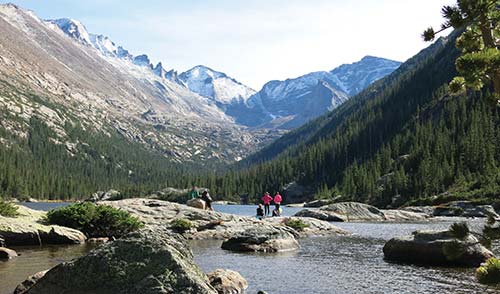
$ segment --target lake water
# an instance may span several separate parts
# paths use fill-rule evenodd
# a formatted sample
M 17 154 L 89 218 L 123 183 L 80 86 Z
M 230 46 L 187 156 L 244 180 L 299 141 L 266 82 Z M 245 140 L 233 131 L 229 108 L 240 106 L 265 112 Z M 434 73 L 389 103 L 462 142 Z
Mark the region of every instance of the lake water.
M 354 236 L 324 237 L 316 237 L 300 240 L 301 250 L 279 254 L 242 254 L 220 250 L 221 241 L 191 241 L 196 262 L 206 272 L 219 268 L 226 268 L 240 272 L 248 281 L 250 285 L 246 293 L 255 293 L 259 290 L 264 290 L 271 294 L 336 293 L 340 294 L 377 293 L 420 293 L 500 293 L 500 288 L 487 287 L 477 283 L 474 277 L 474 269 L 455 269 L 392 264 L 383 260 L 382 248 L 386 240 L 396 236 L 406 235 L 417 229 L 445 229 L 455 220 L 443 219 L 436 222 L 418 223 L 337 223 L 338 226 L 354 233 Z M 89 246 L 78 246 L 36 247 L 13 248 L 23 255 L 16 259 L 6 262 L 0 262 L 0 293 L 11 293 L 12 289 L 28 275 L 49 268 L 58 263 L 81 255 L 88 251 Z M 255 206 L 217 206 L 215 210 L 253 216 Z M 475 227 L 479 226 L 483 220 L 472 220 L 471 224 Z M 298 208 L 286 208 L 283 213 L 291 214 Z M 500 251 L 498 245 L 493 249 L 498 255 Z

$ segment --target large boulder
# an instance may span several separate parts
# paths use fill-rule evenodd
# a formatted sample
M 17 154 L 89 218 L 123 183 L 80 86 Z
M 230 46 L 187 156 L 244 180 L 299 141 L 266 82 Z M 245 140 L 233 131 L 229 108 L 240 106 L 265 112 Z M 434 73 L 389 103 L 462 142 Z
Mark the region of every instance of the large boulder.
M 381 210 L 373 206 L 361 203 L 353 202 L 340 202 L 321 207 L 317 210 L 307 210 L 309 209 L 302 210 L 295 214 L 295 216 L 304 217 L 310 217 L 326 221 L 343 222 L 358 222 L 363 221 L 376 222 L 391 221 L 395 222 L 400 221 L 420 221 L 424 220 L 428 217 L 426 214 L 415 212 L 399 210 Z
M 416 231 L 410 236 L 393 238 L 387 242 L 383 248 L 384 255 L 387 260 L 397 262 L 421 264 L 422 265 L 443 265 L 476 267 L 489 258 L 494 257 L 493 253 L 481 245 L 476 237 L 469 235 L 463 240 L 459 240 L 453 237 L 449 231 Z
M 236 235 L 223 242 L 221 248 L 227 250 L 239 252 L 260 252 L 269 253 L 291 251 L 298 249 L 299 245 L 293 234 L 285 229 L 277 228 L 271 230 L 263 229 L 259 227 L 255 227 Z
M 472 217 L 486 217 L 491 214 L 493 217 L 498 218 L 499 216 L 491 205 L 477 205 L 469 201 L 455 201 L 434 207 L 433 216 L 449 216 Z
M 7 260 L 18 256 L 16 251 L 4 247 L 0 247 L 0 260 L 5 259 L 3 260 L 7 259 Z
M 210 283 L 216 290 L 220 294 L 239 294 L 244 293 L 244 290 L 248 288 L 248 282 L 237 272 L 230 270 L 220 269 L 215 270 L 215 271 L 208 273 L 208 276 Z
M 44 218 L 46 213 L 42 211 L 33 210 L 19 204 L 18 209 L 19 216 L 15 217 L 4 217 L 0 216 L 0 234 L 4 240 L 5 244 L 10 246 L 17 245 L 30 245 L 53 244 L 77 244 L 84 243 L 86 239 L 85 235 L 81 232 L 77 230 L 55 225 L 48 225 L 44 224 Z
M 197 208 L 200 209 L 204 209 L 206 208 L 206 204 L 205 201 L 199 198 L 196 198 L 188 200 L 186 204 L 191 207 Z
M 218 293 L 210 286 L 208 278 L 193 261 L 193 255 L 184 238 L 177 234 L 172 234 L 168 231 L 157 227 L 153 228 L 149 227 L 139 231 L 131 233 L 120 239 L 102 245 L 84 256 L 69 262 L 62 263 L 50 270 L 24 293 L 29 294 L 44 294 L 49 293 L 70 294 L 110 294 L 114 293 L 133 294 L 137 293 L 160 294 L 189 294 L 193 293 L 208 294 Z
M 190 230 L 182 234 L 190 239 L 212 239 L 225 240 L 244 232 L 253 228 L 258 228 L 262 231 L 267 231 L 270 235 L 277 229 L 287 229 L 285 225 L 279 222 L 275 223 L 264 221 L 260 221 L 253 217 L 248 217 L 199 209 L 175 203 L 160 200 L 135 198 L 116 201 L 102 202 L 100 203 L 108 205 L 127 211 L 133 215 L 137 216 L 141 221 L 150 226 L 159 226 L 164 227 L 176 219 L 184 219 L 189 220 L 192 225 Z

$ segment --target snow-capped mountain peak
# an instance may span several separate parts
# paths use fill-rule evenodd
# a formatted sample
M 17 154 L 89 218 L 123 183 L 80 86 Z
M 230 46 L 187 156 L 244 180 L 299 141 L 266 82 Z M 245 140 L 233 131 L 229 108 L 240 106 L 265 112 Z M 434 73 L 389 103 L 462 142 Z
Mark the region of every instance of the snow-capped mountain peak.
M 179 78 L 190 90 L 203 96 L 210 98 L 216 102 L 225 104 L 229 104 L 235 101 L 245 101 L 256 92 L 254 90 L 229 77 L 224 73 L 216 71 L 206 66 L 198 65 L 187 71 L 180 74 Z
M 62 19 L 50 20 L 47 21 L 54 24 L 60 28 L 64 33 L 83 44 L 88 45 L 92 45 L 91 37 L 87 30 L 83 24 L 77 20 L 72 19 L 68 18 L 60 18 Z

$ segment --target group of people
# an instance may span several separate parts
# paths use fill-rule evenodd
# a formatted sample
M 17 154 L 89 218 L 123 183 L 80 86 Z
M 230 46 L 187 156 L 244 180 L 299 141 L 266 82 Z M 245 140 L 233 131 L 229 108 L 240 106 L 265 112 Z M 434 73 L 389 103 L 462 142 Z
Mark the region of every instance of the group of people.
M 195 185 L 189 193 L 190 198 L 193 199 L 199 198 L 205 202 L 205 209 L 213 211 L 212 204 L 213 200 L 210 195 L 207 189 L 204 190 L 200 196 L 199 192 L 196 186 Z
M 272 212 L 272 216 L 281 216 L 282 211 L 281 208 L 282 197 L 279 192 L 276 192 L 276 193 L 273 198 L 268 191 L 262 197 L 261 199 L 263 204 L 259 204 L 257 210 L 257 219 L 261 219 L 270 215 L 271 214 L 270 209 L 271 202 L 273 202 L 275 206 L 275 208 Z

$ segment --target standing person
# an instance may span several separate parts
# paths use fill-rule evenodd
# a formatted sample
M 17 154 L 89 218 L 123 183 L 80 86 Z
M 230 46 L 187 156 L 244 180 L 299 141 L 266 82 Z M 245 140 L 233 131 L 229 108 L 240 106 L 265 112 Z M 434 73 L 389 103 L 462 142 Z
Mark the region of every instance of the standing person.
M 274 199 L 273 201 L 275 205 L 275 208 L 279 216 L 281 214 L 280 209 L 280 205 L 282 201 L 282 197 L 279 192 L 276 192 L 275 197 L 274 195 Z
M 196 186 L 195 187 L 194 185 L 189 193 L 190 200 L 191 199 L 199 198 L 200 196 Z
M 256 215 L 257 219 L 262 220 L 264 216 L 264 212 L 262 206 L 262 204 L 258 204 L 258 208 L 256 210 Z
M 212 199 L 208 191 L 209 190 L 204 190 L 204 192 L 202 194 L 201 199 L 205 201 L 206 205 L 206 209 L 209 210 L 213 211 L 212 204 Z
M 270 213 L 270 204 L 273 199 L 270 195 L 269 191 L 268 193 L 267 191 L 262 198 L 261 198 L 263 202 L 264 206 L 265 216 L 268 216 Z

